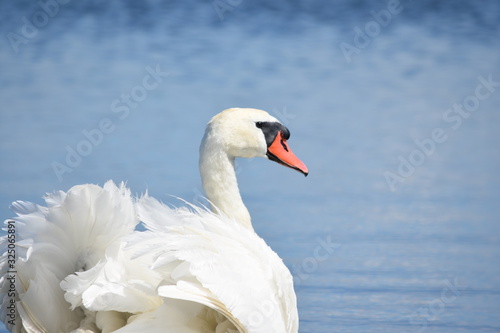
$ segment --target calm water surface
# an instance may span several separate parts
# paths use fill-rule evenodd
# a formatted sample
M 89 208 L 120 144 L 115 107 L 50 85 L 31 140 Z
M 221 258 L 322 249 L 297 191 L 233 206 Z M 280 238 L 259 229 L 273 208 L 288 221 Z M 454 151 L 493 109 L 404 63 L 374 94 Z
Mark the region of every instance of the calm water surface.
M 197 150 L 206 122 L 218 111 L 235 106 L 264 108 L 282 120 L 291 130 L 290 146 L 311 170 L 309 178 L 264 160 L 242 160 L 237 163 L 241 189 L 258 233 L 278 252 L 295 276 L 302 332 L 439 332 L 500 332 L 500 111 L 500 4 L 496 1 L 385 1 L 334 1 L 311 4 L 305 1 L 222 1 L 230 7 L 215 7 L 212 1 L 176 2 L 71 2 L 43 15 L 36 1 L 1 2 L 0 7 L 2 37 L 0 51 L 0 133 L 0 216 L 10 218 L 9 203 L 17 198 L 42 203 L 43 193 L 83 183 L 102 183 L 108 179 L 127 182 L 135 194 L 149 190 L 150 194 L 172 203 L 171 194 L 196 202 L 202 194 L 197 167 Z M 29 31 L 23 18 L 40 27 Z

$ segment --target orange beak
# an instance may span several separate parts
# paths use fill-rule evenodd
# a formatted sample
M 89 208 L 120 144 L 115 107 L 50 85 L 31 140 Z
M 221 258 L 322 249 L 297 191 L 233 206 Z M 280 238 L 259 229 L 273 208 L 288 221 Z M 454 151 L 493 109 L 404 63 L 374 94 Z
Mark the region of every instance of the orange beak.
M 306 165 L 297 157 L 295 155 L 289 147 L 286 141 L 283 137 L 282 131 L 279 131 L 278 134 L 272 143 L 268 148 L 267 155 L 269 159 L 283 165 L 296 170 L 302 173 L 306 176 L 308 175 L 308 169 Z

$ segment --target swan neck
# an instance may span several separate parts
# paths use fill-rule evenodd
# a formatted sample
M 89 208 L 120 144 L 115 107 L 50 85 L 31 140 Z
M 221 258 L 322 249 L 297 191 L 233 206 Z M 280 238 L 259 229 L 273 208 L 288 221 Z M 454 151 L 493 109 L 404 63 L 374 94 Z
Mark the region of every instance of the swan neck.
M 202 143 L 200 153 L 200 172 L 204 189 L 208 199 L 211 204 L 213 212 L 220 212 L 227 216 L 236 220 L 246 227 L 253 230 L 251 222 L 251 218 L 247 208 L 244 204 L 239 191 L 234 164 L 236 159 L 223 150 L 218 148 L 205 138 Z

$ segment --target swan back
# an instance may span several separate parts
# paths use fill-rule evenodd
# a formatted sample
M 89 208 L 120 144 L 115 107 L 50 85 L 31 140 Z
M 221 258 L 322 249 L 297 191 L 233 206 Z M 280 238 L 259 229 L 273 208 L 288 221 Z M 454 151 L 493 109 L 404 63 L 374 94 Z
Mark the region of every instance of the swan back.
M 292 276 L 277 254 L 254 232 L 230 220 L 226 217 L 192 206 L 192 210 L 183 208 L 173 209 L 162 204 L 153 198 L 145 196 L 137 204 L 137 211 L 140 218 L 154 234 L 140 235 L 129 243 L 132 248 L 146 247 L 151 250 L 147 255 L 155 258 L 151 268 L 163 277 L 163 282 L 159 289 L 159 294 L 163 297 L 184 300 L 206 305 L 229 319 L 240 332 L 264 333 L 271 332 L 285 332 L 290 333 L 298 331 L 298 317 Z M 167 227 L 162 226 L 162 221 L 172 220 L 174 216 L 178 223 L 171 224 Z

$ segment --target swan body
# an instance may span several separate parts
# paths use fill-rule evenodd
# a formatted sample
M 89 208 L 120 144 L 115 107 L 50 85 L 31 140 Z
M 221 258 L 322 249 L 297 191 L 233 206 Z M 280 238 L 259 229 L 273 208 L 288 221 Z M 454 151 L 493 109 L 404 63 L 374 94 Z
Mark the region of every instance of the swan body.
M 102 187 L 94 185 L 78 185 L 65 192 L 59 191 L 45 196 L 46 207 L 20 201 L 11 206 L 18 217 L 6 221 L 6 229 L 15 224 L 15 247 L 8 235 L 0 240 L 4 253 L 0 260 L 0 318 L 11 332 L 69 332 L 86 333 L 109 332 L 161 332 L 184 333 L 198 332 L 231 333 L 298 332 L 298 316 L 292 276 L 279 257 L 253 230 L 249 213 L 241 199 L 234 169 L 235 157 L 264 157 L 307 174 L 307 168 L 292 152 L 286 142 L 290 135 L 287 129 L 274 118 L 262 110 L 233 108 L 223 111 L 209 121 L 200 149 L 200 174 L 212 210 L 189 205 L 179 208 L 169 207 L 147 195 L 134 199 L 124 184 L 116 185 L 111 180 Z M 142 221 L 147 231 L 137 231 L 136 227 Z M 15 249 L 15 261 L 9 256 Z

